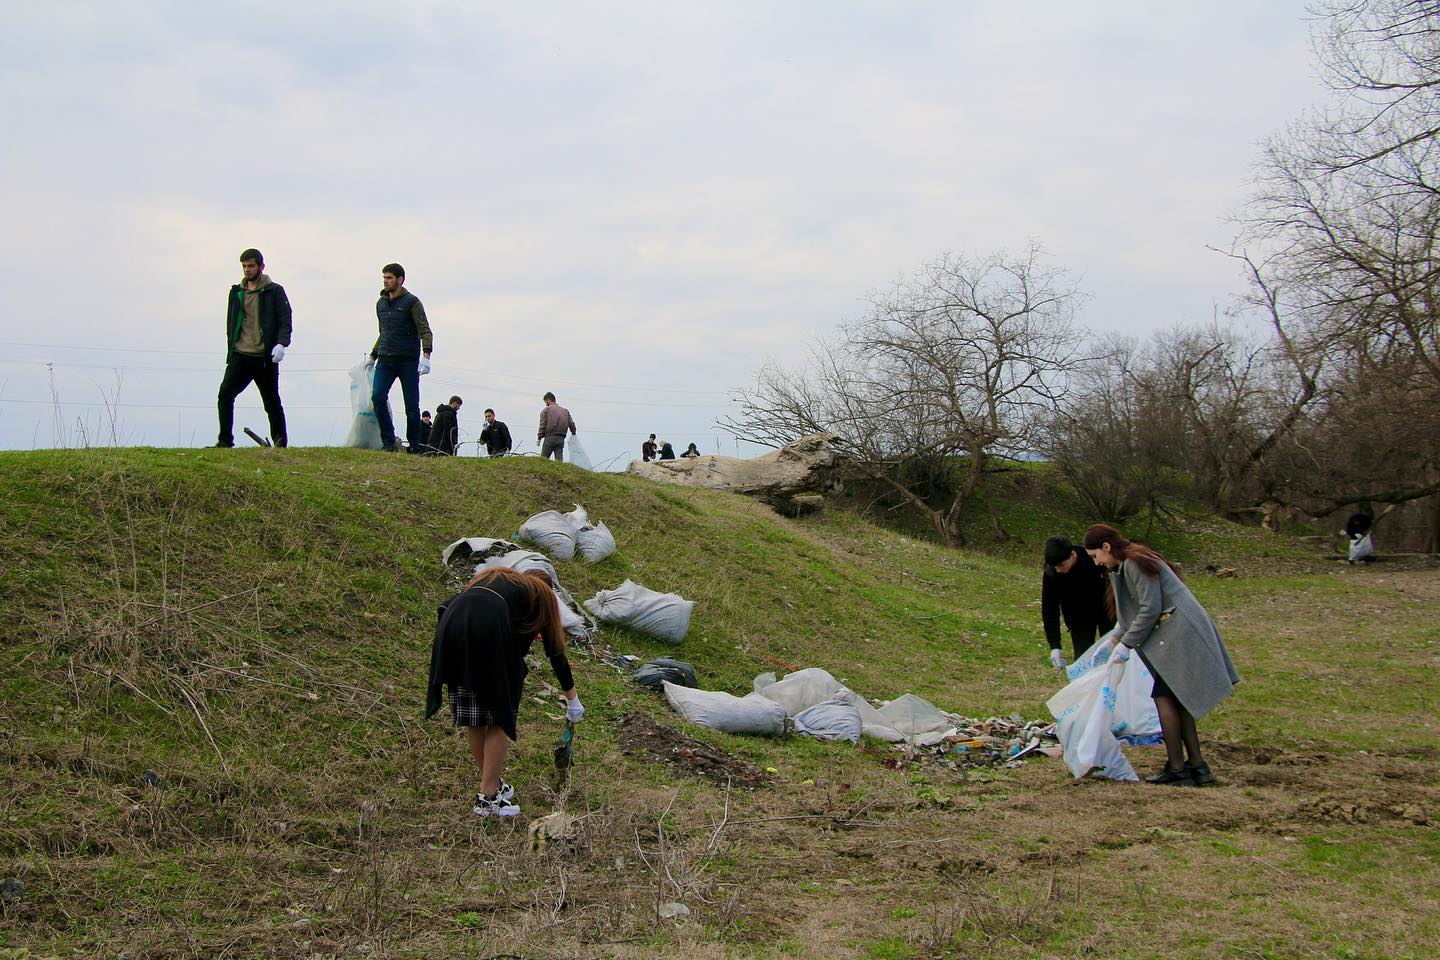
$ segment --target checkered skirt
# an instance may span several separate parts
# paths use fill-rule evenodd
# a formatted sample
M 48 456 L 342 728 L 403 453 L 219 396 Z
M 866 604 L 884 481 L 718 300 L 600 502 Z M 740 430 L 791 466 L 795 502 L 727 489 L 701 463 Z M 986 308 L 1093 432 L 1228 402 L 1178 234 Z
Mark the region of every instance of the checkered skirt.
M 480 727 L 497 725 L 498 721 L 490 708 L 481 704 L 475 692 L 461 686 L 449 686 L 449 697 L 452 717 L 455 727 Z

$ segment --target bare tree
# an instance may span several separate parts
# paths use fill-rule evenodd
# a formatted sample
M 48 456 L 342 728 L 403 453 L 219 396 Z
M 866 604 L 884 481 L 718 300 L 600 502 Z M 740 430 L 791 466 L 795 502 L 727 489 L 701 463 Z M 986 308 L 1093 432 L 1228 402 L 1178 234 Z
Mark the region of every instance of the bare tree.
M 985 500 L 996 538 L 1009 536 L 993 503 L 984 496 L 985 477 L 994 469 L 994 461 L 1035 451 L 1041 414 L 1053 407 L 1056 382 L 1081 359 L 1072 315 L 1079 296 L 1062 270 L 1049 265 L 1037 243 L 1015 257 L 1001 252 L 977 259 L 945 253 L 887 291 L 870 296 L 868 313 L 817 343 L 803 368 L 791 371 L 770 363 L 759 372 L 755 387 L 738 395 L 742 413 L 725 426 L 737 435 L 778 444 L 808 432 L 830 431 L 861 471 L 927 517 L 946 544 L 963 543 L 960 518 L 976 498 Z M 939 472 L 949 481 L 946 501 L 937 503 L 917 478 Z

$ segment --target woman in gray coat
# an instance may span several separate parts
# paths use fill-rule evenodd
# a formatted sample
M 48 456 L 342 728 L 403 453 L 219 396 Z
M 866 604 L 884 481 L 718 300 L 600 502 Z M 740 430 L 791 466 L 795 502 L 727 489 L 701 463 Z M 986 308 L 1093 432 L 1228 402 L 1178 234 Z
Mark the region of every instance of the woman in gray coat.
M 1196 721 L 1230 694 L 1239 678 L 1215 623 L 1182 581 L 1176 568 L 1150 547 L 1127 540 L 1110 525 L 1095 524 L 1086 530 L 1084 547 L 1097 564 L 1110 572 L 1112 615 L 1116 617 L 1119 637 L 1113 656 L 1123 661 L 1136 650 L 1155 677 L 1153 693 L 1167 752 L 1167 768 L 1147 780 L 1152 783 L 1185 786 L 1213 784 L 1216 780 L 1200 751 Z

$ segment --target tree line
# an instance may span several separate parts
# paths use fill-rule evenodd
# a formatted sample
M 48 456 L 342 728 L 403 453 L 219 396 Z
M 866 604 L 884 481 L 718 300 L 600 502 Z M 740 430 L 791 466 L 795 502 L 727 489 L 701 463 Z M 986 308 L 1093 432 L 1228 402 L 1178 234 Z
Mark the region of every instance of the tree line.
M 973 256 L 943 253 L 910 276 L 870 296 L 864 313 L 814 342 L 808 356 L 792 366 L 768 362 L 736 397 L 741 412 L 723 426 L 741 437 L 778 445 L 810 432 L 830 432 L 859 473 L 926 518 L 944 543 L 960 544 L 966 511 L 984 509 L 997 539 L 1009 536 L 990 495 L 996 475 L 1018 458 L 1052 460 L 1094 517 L 1118 521 L 1160 515 L 1192 502 L 1234 516 L 1323 518 L 1349 509 L 1420 503 L 1424 518 L 1422 549 L 1440 551 L 1440 249 L 1440 0 L 1330 0 L 1314 9 L 1313 48 L 1331 100 L 1270 139 L 1261 151 L 1252 195 L 1237 209 L 1234 245 L 1209 254 L 1231 259 L 1246 289 L 1223 317 L 1141 338 L 1091 335 L 1076 320 L 1085 295 L 1040 246 Z

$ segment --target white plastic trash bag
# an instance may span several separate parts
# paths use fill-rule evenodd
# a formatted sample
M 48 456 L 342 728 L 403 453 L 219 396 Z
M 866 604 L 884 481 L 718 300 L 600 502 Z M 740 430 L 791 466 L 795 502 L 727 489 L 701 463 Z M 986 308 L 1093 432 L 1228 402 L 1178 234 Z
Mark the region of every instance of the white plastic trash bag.
M 570 518 L 565 514 L 552 510 L 534 515 L 527 519 L 518 532 L 519 539 L 536 545 L 558 559 L 568 560 L 573 558 L 577 544 L 575 529 Z
M 707 728 L 729 733 L 774 736 L 784 734 L 787 718 L 784 709 L 774 702 L 754 693 L 738 698 L 725 692 L 696 690 L 664 681 L 664 692 L 668 702 L 685 720 Z
M 350 382 L 349 392 L 353 416 L 351 427 L 345 443 L 347 447 L 366 449 L 379 449 L 382 445 L 380 430 L 375 416 L 372 399 L 372 383 L 373 367 L 362 362 L 349 370 Z
M 614 590 L 602 590 L 584 604 L 585 608 L 599 620 L 628 627 L 672 644 L 680 644 L 687 632 L 694 603 L 672 593 L 657 593 L 627 579 Z
M 566 454 L 570 462 L 574 465 L 588 471 L 593 471 L 593 465 L 577 436 L 571 435 L 566 443 Z
M 590 562 L 599 562 L 614 554 L 616 550 L 616 543 L 613 535 L 603 523 L 598 523 L 592 526 L 587 524 L 578 528 L 576 532 L 577 548 L 584 559 Z
M 859 710 L 852 700 L 844 698 L 826 700 L 806 708 L 794 716 L 795 731 L 823 741 L 846 741 L 858 743 L 863 731 L 863 724 Z
M 781 680 L 775 682 L 773 674 L 762 674 L 755 679 L 754 689 L 769 699 L 780 704 L 791 717 L 806 709 L 829 699 L 842 689 L 843 685 L 823 668 L 811 667 L 789 673 Z M 771 683 L 761 685 L 763 677 L 768 677 Z
M 1114 687 L 1114 703 L 1111 710 L 1110 729 L 1115 736 L 1133 745 L 1145 745 L 1159 743 L 1162 739 L 1158 714 L 1151 695 L 1154 684 L 1154 676 L 1139 655 L 1133 655 L 1122 665 L 1122 673 Z M 1073 681 L 1096 669 L 1108 666 L 1119 633 L 1112 631 L 1067 668 L 1067 676 Z M 1068 701 L 1063 699 L 1060 703 L 1062 710 Z M 1066 696 L 1063 689 L 1055 698 Z M 1072 700 L 1079 694 L 1072 694 L 1068 699 Z
M 907 693 L 882 705 L 877 711 L 885 723 L 907 737 L 914 737 L 919 734 L 932 733 L 946 730 L 952 727 L 945 714 L 927 701 L 912 694 Z
M 1352 563 L 1361 561 L 1372 556 L 1374 551 L 1370 532 L 1361 537 L 1350 540 L 1348 560 Z
M 861 717 L 863 735 L 889 742 L 897 742 L 905 739 L 904 735 L 893 728 L 874 706 L 862 696 L 846 687 L 824 669 L 812 667 L 794 671 L 778 682 L 773 673 L 763 673 L 756 676 L 753 682 L 754 691 L 777 702 L 793 717 L 812 706 L 828 700 L 842 700 L 853 705 Z
M 1061 745 L 1065 762 L 1075 777 L 1097 776 L 1120 781 L 1134 781 L 1138 778 L 1121 748 L 1121 743 L 1111 731 L 1116 685 L 1123 675 L 1125 663 L 1109 663 L 1102 668 L 1092 669 L 1068 685 L 1047 703 L 1057 720 L 1056 733 Z

